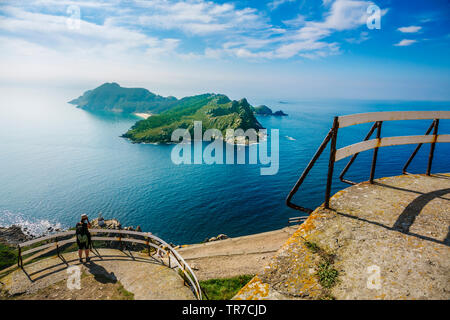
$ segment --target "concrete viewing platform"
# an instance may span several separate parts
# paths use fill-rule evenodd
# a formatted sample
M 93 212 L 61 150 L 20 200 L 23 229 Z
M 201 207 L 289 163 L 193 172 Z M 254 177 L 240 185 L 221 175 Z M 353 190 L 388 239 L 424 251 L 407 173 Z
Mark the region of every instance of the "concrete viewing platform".
M 140 252 L 122 251 L 114 249 L 95 249 L 90 262 L 81 264 L 78 259 L 77 252 L 61 254 L 61 257 L 55 256 L 47 258 L 25 265 L 24 270 L 18 269 L 0 279 L 1 283 L 0 289 L 10 297 L 16 297 L 26 299 L 80 299 L 84 300 L 119 299 L 115 296 L 107 296 L 108 285 L 118 283 L 127 291 L 133 294 L 133 298 L 137 300 L 170 300 L 174 299 L 189 300 L 195 300 L 195 296 L 189 287 L 184 285 L 183 280 L 176 271 L 162 264 L 159 260 Z M 66 285 L 69 275 L 67 269 L 71 266 L 79 266 L 81 270 L 82 286 L 80 290 L 75 289 L 69 290 Z M 92 278 L 87 284 L 83 286 L 84 277 Z
M 330 200 L 331 209 L 317 208 L 281 248 L 265 267 L 263 272 L 254 277 L 235 297 L 235 299 L 320 299 L 325 298 L 350 299 L 450 299 L 450 174 L 434 174 L 430 176 L 422 175 L 405 175 L 378 179 L 372 184 L 365 182 L 352 186 L 337 193 Z

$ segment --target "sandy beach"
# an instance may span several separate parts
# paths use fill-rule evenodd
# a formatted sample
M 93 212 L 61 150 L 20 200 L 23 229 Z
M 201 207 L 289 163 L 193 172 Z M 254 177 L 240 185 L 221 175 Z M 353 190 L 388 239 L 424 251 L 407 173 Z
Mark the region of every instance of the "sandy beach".
M 151 116 L 153 115 L 149 113 L 132 113 L 135 115 L 141 118 L 146 119 L 150 117 Z

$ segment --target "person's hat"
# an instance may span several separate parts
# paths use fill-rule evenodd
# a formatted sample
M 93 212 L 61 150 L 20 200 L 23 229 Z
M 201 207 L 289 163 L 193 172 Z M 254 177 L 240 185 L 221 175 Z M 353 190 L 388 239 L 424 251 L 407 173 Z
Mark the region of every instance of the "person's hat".
M 83 214 L 82 213 L 81 218 L 87 217 L 86 218 L 88 217 L 87 214 Z

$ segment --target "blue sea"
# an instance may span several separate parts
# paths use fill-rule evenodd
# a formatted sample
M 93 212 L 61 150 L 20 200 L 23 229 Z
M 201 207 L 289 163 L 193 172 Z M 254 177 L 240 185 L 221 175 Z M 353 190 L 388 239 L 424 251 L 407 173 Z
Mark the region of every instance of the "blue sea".
M 279 129 L 279 172 L 275 175 L 260 175 L 261 164 L 207 165 L 174 165 L 171 160 L 172 145 L 133 144 L 119 137 L 139 119 L 134 116 L 91 113 L 74 107 L 66 102 L 81 94 L 83 90 L 55 88 L 8 88 L 0 88 L 0 226 L 18 224 L 38 234 L 50 227 L 71 228 L 78 220 L 81 213 L 87 213 L 92 219 L 101 213 L 106 218 L 116 218 L 124 225 L 138 226 L 176 244 L 196 243 L 221 233 L 234 237 L 277 229 L 287 225 L 288 218 L 303 214 L 285 206 L 285 199 L 332 125 L 333 116 L 365 112 L 407 110 L 450 110 L 450 102 L 333 100 L 286 100 L 281 96 L 268 100 L 248 99 L 252 105 L 266 104 L 275 111 L 281 109 L 290 115 L 286 117 L 258 117 L 259 121 L 268 129 Z M 293 200 L 305 207 L 314 208 L 323 203 L 328 162 L 328 147 Z M 380 148 L 375 177 L 400 175 L 402 166 L 416 146 L 400 146 Z M 382 136 L 409 135 L 423 135 L 432 121 L 395 121 L 383 123 Z M 360 155 L 346 176 L 353 181 L 367 181 L 369 176 L 372 150 Z M 371 124 L 365 124 L 339 130 L 338 147 L 363 140 Z M 436 146 L 432 172 L 450 172 L 450 144 L 441 143 Z M 430 145 L 424 145 L 410 166 L 409 172 L 425 173 Z M 336 164 L 332 193 L 349 186 L 338 181 L 338 175 L 347 162 L 343 160 Z M 439 127 L 439 133 L 450 133 L 450 121 L 442 120 Z

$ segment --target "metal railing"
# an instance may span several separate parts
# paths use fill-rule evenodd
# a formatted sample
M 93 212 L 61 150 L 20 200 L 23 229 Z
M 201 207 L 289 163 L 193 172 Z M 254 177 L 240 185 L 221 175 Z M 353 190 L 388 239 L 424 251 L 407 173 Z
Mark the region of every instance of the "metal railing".
M 197 299 L 202 300 L 202 289 L 192 269 L 175 249 L 163 240 L 151 233 L 125 230 L 105 229 L 90 229 L 92 244 L 92 241 L 116 241 L 121 242 L 139 243 L 147 246 L 149 255 L 151 255 L 151 247 L 155 249 L 155 254 L 161 258 L 161 262 L 164 263 L 163 258 L 168 258 L 168 267 L 181 270 L 185 285 L 187 280 L 193 291 Z M 24 264 L 23 257 L 33 253 L 37 253 L 26 259 L 30 261 L 42 255 L 56 249 L 58 256 L 60 255 L 60 248 L 64 245 L 76 242 L 76 237 L 64 240 L 57 240 L 70 236 L 75 235 L 75 231 L 71 230 L 38 238 L 18 244 L 18 259 L 17 263 L 19 268 L 24 268 Z M 28 249 L 24 251 L 24 248 L 31 246 L 42 241 L 50 241 L 52 242 Z M 101 233 L 118 234 L 118 237 L 101 237 L 96 235 Z M 140 236 L 146 240 L 137 239 L 129 237 L 123 237 L 122 235 Z
M 312 209 L 303 207 L 299 205 L 292 203 L 292 198 L 298 191 L 300 187 L 317 160 L 323 152 L 330 141 L 331 142 L 325 197 L 324 207 L 329 209 L 329 203 L 334 167 L 335 162 L 350 156 L 352 157 L 344 168 L 339 177 L 342 182 L 352 184 L 356 184 L 355 182 L 345 179 L 344 176 L 360 152 L 374 149 L 373 154 L 369 182 L 373 183 L 379 147 L 413 144 L 418 144 L 418 145 L 405 164 L 402 171 L 404 174 L 408 174 L 406 170 L 420 148 L 425 143 L 431 143 L 426 174 L 430 176 L 434 152 L 436 143 L 450 142 L 450 134 L 438 134 L 439 119 L 450 119 L 450 111 L 397 111 L 393 112 L 380 112 L 356 114 L 334 117 L 333 123 L 332 127 L 307 166 L 286 199 L 286 204 L 291 208 L 309 213 L 313 213 Z M 392 121 L 394 120 L 434 120 L 424 135 L 414 136 L 381 137 L 381 129 L 384 121 Z M 336 150 L 336 145 L 339 129 L 359 124 L 368 123 L 374 122 L 374 123 L 363 141 Z M 376 138 L 369 140 L 375 130 L 376 130 Z M 434 132 L 430 135 L 432 129 Z
M 288 223 L 289 227 L 290 225 L 299 224 L 303 223 L 307 218 L 308 217 L 304 217 L 298 216 L 300 217 L 292 217 L 288 218 Z

